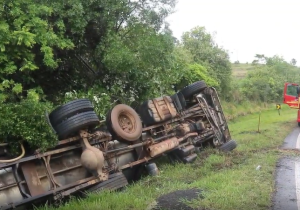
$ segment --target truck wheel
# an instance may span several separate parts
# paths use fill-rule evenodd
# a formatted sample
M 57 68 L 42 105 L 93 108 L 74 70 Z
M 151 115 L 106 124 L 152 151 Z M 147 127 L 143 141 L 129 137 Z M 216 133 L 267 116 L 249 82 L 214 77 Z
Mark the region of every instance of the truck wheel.
M 108 113 L 106 121 L 107 126 L 112 135 L 115 135 L 121 138 L 120 140 L 123 140 L 131 142 L 139 139 L 142 133 L 142 124 L 139 116 L 135 111 L 135 110 L 128 106 L 124 104 L 120 104 L 118 105 L 117 105 Z
M 146 101 L 140 106 L 139 110 L 141 111 L 139 113 L 144 124 L 148 125 L 148 126 L 156 123 L 155 122 L 155 121 L 151 113 L 151 112 L 148 107 L 148 101 Z
M 93 111 L 94 109 L 90 100 L 86 99 L 78 99 L 69 102 L 61 106 L 60 106 L 50 113 L 49 116 L 50 121 L 53 127 L 56 127 L 58 123 L 59 124 L 65 119 L 70 117 L 76 114 L 88 111 Z
M 176 107 L 177 111 L 179 111 L 179 112 L 183 110 L 183 108 L 180 101 L 178 96 L 176 92 L 174 95 L 170 96 L 173 102 L 175 107 Z
M 236 141 L 232 140 L 229 141 L 225 143 L 221 146 L 219 148 L 220 151 L 227 152 L 231 151 L 237 147 L 237 145 Z
M 86 129 L 87 128 L 91 129 L 96 127 L 99 123 L 99 119 L 97 115 L 94 111 L 87 111 L 89 112 L 85 112 L 77 114 L 60 123 L 61 124 L 57 125 L 55 129 L 58 135 L 59 139 L 63 139 L 68 137 L 69 136 L 82 129 Z
M 183 109 L 187 108 L 186 107 L 186 101 L 184 95 L 183 96 L 182 92 L 178 92 L 177 95 Z
M 92 192 L 97 193 L 103 190 L 115 190 L 123 187 L 127 185 L 128 183 L 127 179 L 126 178 L 122 173 L 123 172 L 118 172 L 109 176 L 109 180 L 102 182 L 99 183 L 93 186 L 86 190 L 89 192 Z
M 188 86 L 187 86 L 180 91 L 186 100 L 187 99 L 188 99 L 194 95 L 194 94 L 199 93 L 204 90 L 204 89 L 208 87 L 207 86 L 205 82 L 203 81 L 198 81 L 194 83 Z

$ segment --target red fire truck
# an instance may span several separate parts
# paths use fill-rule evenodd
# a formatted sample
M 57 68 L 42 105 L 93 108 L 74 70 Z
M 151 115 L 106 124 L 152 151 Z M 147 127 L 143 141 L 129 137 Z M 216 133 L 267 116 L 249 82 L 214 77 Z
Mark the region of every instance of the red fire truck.
M 285 83 L 284 88 L 284 94 L 283 103 L 287 104 L 290 108 L 298 109 L 298 113 L 297 118 L 298 125 L 300 128 L 300 108 L 299 103 L 300 105 L 299 97 L 300 89 L 298 84 L 294 83 Z

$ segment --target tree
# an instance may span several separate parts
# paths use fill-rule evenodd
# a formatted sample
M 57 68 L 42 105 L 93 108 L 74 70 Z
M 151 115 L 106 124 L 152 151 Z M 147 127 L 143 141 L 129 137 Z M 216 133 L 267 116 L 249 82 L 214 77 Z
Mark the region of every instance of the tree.
M 51 110 L 53 106 L 49 101 L 56 105 L 75 97 L 90 97 L 93 101 L 96 97 L 100 116 L 104 116 L 108 109 L 116 102 L 129 103 L 136 100 L 140 101 L 169 91 L 174 80 L 172 76 L 173 59 L 172 55 L 174 41 L 165 19 L 175 6 L 175 0 L 138 0 L 134 1 L 128 0 L 123 1 L 107 0 L 65 0 L 42 1 L 32 0 L 4 0 L 0 10 L 0 79 L 0 109 L 3 115 L 0 124 L 0 141 L 27 140 L 32 146 L 43 145 L 48 147 L 54 136 L 44 118 L 44 110 Z M 66 92 L 71 97 L 65 97 Z M 36 120 L 25 120 L 31 118 Z M 49 140 L 49 144 L 44 143 Z M 30 134 L 32 130 L 34 134 Z
M 274 55 L 276 56 L 270 57 L 263 56 L 263 58 L 266 62 L 266 65 L 260 65 L 255 69 L 248 73 L 246 78 L 242 82 L 240 88 L 245 96 L 249 99 L 255 101 L 273 102 L 273 101 L 277 102 L 282 100 L 282 91 L 284 82 L 293 82 L 297 83 L 300 79 L 299 74 L 299 68 L 292 65 L 287 62 L 281 57 Z
M 62 58 L 64 64 L 61 69 L 55 71 L 63 78 L 67 78 L 71 81 L 69 89 L 83 90 L 86 91 L 93 86 L 102 87 L 108 91 L 114 98 L 124 102 L 128 99 L 134 100 L 148 97 L 151 92 L 152 82 L 145 76 L 156 77 L 166 72 L 169 68 L 169 56 L 172 50 L 173 42 L 170 38 L 169 32 L 165 23 L 165 18 L 172 10 L 175 5 L 175 0 L 139 0 L 135 1 L 93 0 L 86 1 L 76 0 L 72 0 L 64 1 L 56 0 L 54 1 L 45 1 L 55 9 L 57 15 L 57 19 L 64 21 L 67 28 L 66 35 L 73 37 L 73 41 L 76 46 L 72 52 L 62 52 L 60 57 Z M 66 88 L 66 83 L 62 84 Z
M 48 1 L 25 0 L 13 1 L 5 0 L 0 10 L 1 25 L 0 29 L 2 34 L 1 39 L 0 67 L 2 70 L 0 76 L 6 82 L 0 88 L 6 89 L 8 94 L 12 89 L 16 93 L 21 93 L 26 97 L 26 90 L 33 88 L 41 87 L 48 100 L 59 102 L 67 91 L 86 91 L 90 88 L 95 86 L 112 91 L 115 97 L 128 98 L 128 92 L 133 99 L 150 91 L 149 87 L 151 82 L 147 78 L 142 83 L 144 72 L 157 76 L 164 73 L 170 69 L 170 56 L 173 46 L 173 40 L 165 22 L 165 18 L 172 10 L 175 5 L 175 0 L 139 0 L 135 1 L 91 0 L 84 1 L 78 0 L 72 0 L 62 1 L 58 0 Z M 4 99 L 9 95 L 3 95 L 0 98 Z M 122 81 L 126 80 L 127 84 Z
M 20 97 L 26 95 L 29 89 L 38 87 L 40 83 L 45 82 L 46 81 L 35 81 L 35 72 L 39 70 L 40 75 L 41 74 L 45 73 L 43 66 L 50 69 L 56 69 L 59 65 L 59 58 L 55 56 L 55 51 L 65 50 L 67 51 L 75 47 L 69 38 L 64 36 L 64 30 L 63 23 L 58 21 L 51 24 L 47 21 L 53 16 L 53 8 L 44 5 L 38 4 L 33 0 L 27 0 L 11 1 L 5 0 L 0 9 L 0 67 L 0 77 L 2 81 L 0 85 L 0 101 L 4 101 L 9 98 L 12 99 L 11 91 Z
M 290 62 L 291 65 L 296 66 L 297 60 L 293 58 L 292 59 Z
M 188 50 L 192 55 L 195 62 L 207 68 L 210 75 L 217 81 L 220 86 L 220 90 L 223 95 L 227 94 L 230 86 L 231 76 L 231 65 L 229 60 L 229 56 L 227 52 L 216 44 L 211 34 L 207 32 L 204 27 L 194 27 L 190 32 L 185 32 L 182 36 L 182 44 L 184 48 Z
M 256 62 L 262 64 L 266 64 L 267 61 L 266 60 L 267 58 L 263 55 L 265 54 L 256 54 L 255 57 L 256 59 L 254 60 L 258 61 Z

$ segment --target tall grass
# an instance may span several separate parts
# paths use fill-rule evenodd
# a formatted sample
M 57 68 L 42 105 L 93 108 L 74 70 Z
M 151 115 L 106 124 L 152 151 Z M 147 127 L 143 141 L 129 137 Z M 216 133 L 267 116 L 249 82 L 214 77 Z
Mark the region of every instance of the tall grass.
M 236 103 L 222 101 L 222 105 L 225 116 L 227 120 L 232 120 L 240 116 L 245 116 L 249 114 L 257 113 L 266 110 L 276 109 L 276 104 L 274 103 L 253 102 L 247 101 L 241 102 L 243 103 L 235 104 Z

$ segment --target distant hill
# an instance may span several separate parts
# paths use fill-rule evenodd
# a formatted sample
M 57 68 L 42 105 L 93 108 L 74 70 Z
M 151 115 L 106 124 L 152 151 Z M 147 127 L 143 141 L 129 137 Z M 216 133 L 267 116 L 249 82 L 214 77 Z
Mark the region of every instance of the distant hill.
M 250 71 L 255 69 L 255 65 L 254 67 L 250 62 L 250 64 L 242 63 L 238 64 L 234 64 L 232 63 L 231 65 L 232 69 L 232 73 L 234 77 L 239 78 L 244 78 L 247 74 Z

